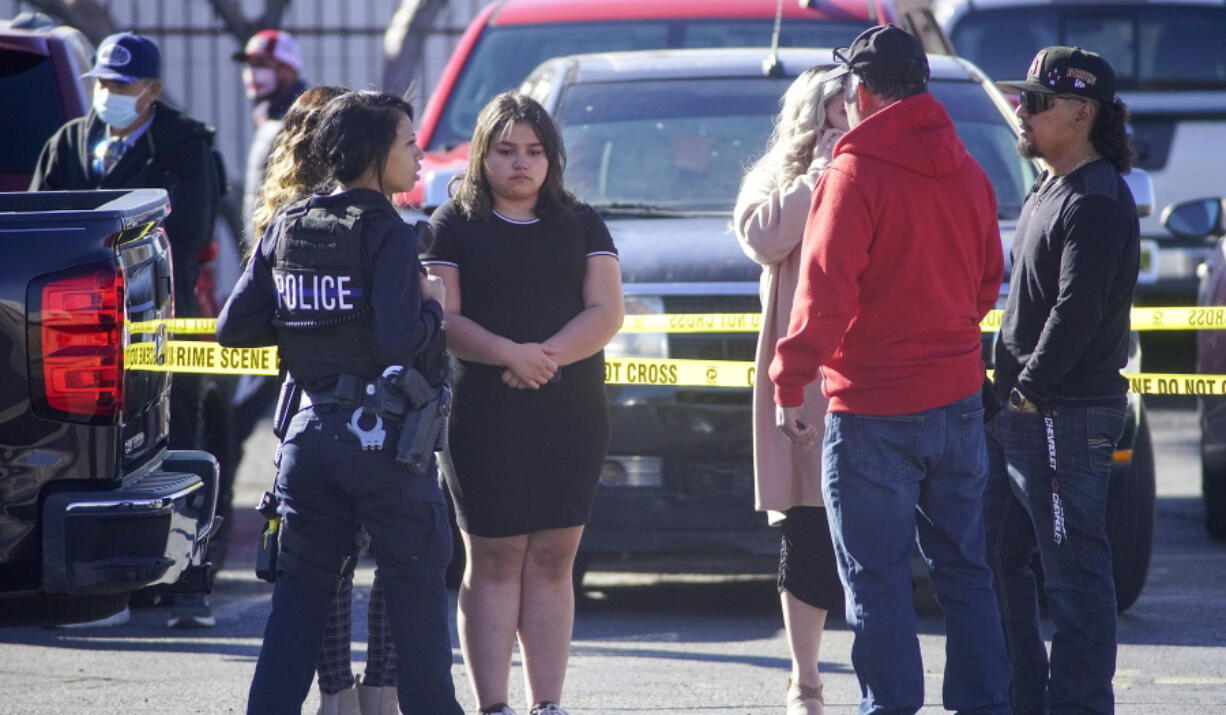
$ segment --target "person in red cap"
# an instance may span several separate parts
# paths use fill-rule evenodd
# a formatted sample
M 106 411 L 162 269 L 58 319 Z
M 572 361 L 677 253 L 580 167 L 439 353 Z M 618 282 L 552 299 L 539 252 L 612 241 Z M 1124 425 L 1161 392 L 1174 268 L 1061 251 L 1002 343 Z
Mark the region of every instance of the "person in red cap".
M 257 128 L 250 144 L 245 170 L 243 206 L 244 232 L 249 233 L 267 158 L 284 116 L 294 101 L 309 85 L 301 78 L 302 58 L 297 42 L 288 32 L 272 29 L 263 29 L 251 36 L 242 50 L 233 54 L 233 59 L 243 64 L 242 74 L 247 96 L 255 103 L 252 115 Z M 259 240 L 259 236 L 248 236 L 251 241 Z
M 800 276 L 787 335 L 778 342 L 770 374 L 775 386 L 778 425 L 793 442 L 812 444 L 819 427 L 804 422 L 804 388 L 822 371 L 828 404 L 822 444 L 823 495 L 846 597 L 846 620 L 854 635 L 852 660 L 861 689 L 860 713 L 911 715 L 924 706 L 924 677 L 912 600 L 911 557 L 917 538 L 944 614 L 947 644 L 942 701 L 947 710 L 976 715 L 1009 714 L 1007 653 L 986 553 L 982 498 L 987 474 L 979 323 L 995 303 L 1004 271 L 995 195 L 986 174 L 966 150 L 945 108 L 927 91 L 929 65 L 917 39 L 889 24 L 868 29 L 834 57 L 843 64 L 826 77 L 843 76 L 850 129 L 836 144 L 833 157 L 816 186 L 802 245 Z
M 241 51 L 234 53 L 233 59 L 243 64 L 242 73 L 247 95 L 255 104 L 252 114 L 256 127 L 249 146 L 244 172 L 242 214 L 243 218 L 244 254 L 260 240 L 262 232 L 256 232 L 253 226 L 255 209 L 260 203 L 259 190 L 264 182 L 266 166 L 276 138 L 282 127 L 284 116 L 297 98 L 309 86 L 301 77 L 302 57 L 296 41 L 288 32 L 266 28 L 251 36 Z M 244 375 L 239 377 L 239 384 L 231 413 L 236 450 L 235 459 L 242 460 L 244 442 L 271 408 L 278 394 L 278 381 L 262 376 Z

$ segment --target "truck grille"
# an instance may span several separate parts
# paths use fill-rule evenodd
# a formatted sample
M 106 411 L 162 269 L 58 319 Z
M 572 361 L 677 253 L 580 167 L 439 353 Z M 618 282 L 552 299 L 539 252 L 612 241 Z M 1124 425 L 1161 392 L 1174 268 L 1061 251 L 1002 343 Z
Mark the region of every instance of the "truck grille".
M 681 359 L 754 361 L 757 335 L 753 333 L 669 334 L 669 357 Z M 673 314 L 716 313 L 756 313 L 761 311 L 759 298 L 754 295 L 709 296 L 663 296 L 665 313 Z

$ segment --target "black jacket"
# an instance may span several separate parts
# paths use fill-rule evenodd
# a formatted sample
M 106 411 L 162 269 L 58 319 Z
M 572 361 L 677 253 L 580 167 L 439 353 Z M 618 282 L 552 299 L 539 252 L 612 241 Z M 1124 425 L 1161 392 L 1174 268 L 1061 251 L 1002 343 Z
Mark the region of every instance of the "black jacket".
M 1127 184 L 1109 161 L 1099 160 L 1044 183 L 1045 173 L 1027 197 L 1013 242 L 1013 268 L 1000 336 L 995 348 L 997 393 L 1003 398 L 1015 386 L 1038 405 L 1094 405 L 1116 401 L 1127 391 L 1127 382 L 1120 373 L 1128 358 L 1131 305 L 1139 267 L 1139 228 L 1135 203 Z
M 122 157 L 109 174 L 99 180 L 92 172 L 92 147 L 105 134 L 105 126 L 94 112 L 67 122 L 45 143 L 29 188 L 34 191 L 140 188 L 162 188 L 168 191 L 172 211 L 165 224 L 172 250 L 177 314 L 191 316 L 198 312 L 194 289 L 198 272 L 197 254 L 210 243 L 223 181 L 212 151 L 213 129 L 158 101 L 151 126 Z

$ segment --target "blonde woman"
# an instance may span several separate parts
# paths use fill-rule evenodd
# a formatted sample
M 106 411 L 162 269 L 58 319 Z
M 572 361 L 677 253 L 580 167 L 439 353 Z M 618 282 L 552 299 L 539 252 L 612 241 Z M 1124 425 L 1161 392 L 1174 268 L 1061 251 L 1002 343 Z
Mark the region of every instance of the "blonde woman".
M 832 156 L 834 145 L 849 127 L 842 99 L 842 78 L 823 82 L 823 74 L 834 66 L 813 67 L 800 75 L 787 90 L 767 151 L 744 178 L 734 212 L 734 230 L 746 255 L 763 266 L 760 289 L 764 317 L 756 355 L 757 369 L 753 402 L 756 508 L 769 514 L 770 523 L 783 527 L 778 582 L 792 660 L 792 670 L 787 693 L 787 715 L 819 715 L 823 713 L 823 685 L 817 663 L 827 611 L 841 607 L 843 596 L 821 492 L 821 451 L 792 444 L 775 425 L 775 406 L 769 368 L 778 339 L 786 335 L 799 269 L 802 238 L 817 181 Z M 817 381 L 805 391 L 805 423 L 822 425 L 827 402 Z

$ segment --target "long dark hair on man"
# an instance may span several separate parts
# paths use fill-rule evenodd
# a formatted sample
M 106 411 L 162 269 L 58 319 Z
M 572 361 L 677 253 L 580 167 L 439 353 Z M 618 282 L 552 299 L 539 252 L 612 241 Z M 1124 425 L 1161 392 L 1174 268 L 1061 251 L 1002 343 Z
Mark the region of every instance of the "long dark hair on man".
M 1129 173 L 1135 157 L 1132 139 L 1127 129 L 1129 114 L 1126 104 L 1117 98 L 1110 102 L 1099 102 L 1090 137 L 1096 151 L 1104 158 L 1110 161 L 1120 173 Z
M 563 180 L 566 158 L 560 133 L 554 121 L 540 104 L 527 96 L 513 92 L 506 92 L 493 97 L 479 114 L 469 150 L 469 161 L 467 171 L 453 182 L 452 187 L 455 204 L 470 219 L 483 221 L 488 219 L 493 206 L 493 193 L 483 169 L 484 161 L 495 144 L 509 133 L 516 123 L 526 123 L 534 130 L 542 146 L 548 161 L 548 171 L 540 190 L 534 211 L 539 218 L 548 220 L 560 218 L 572 212 L 578 204 L 578 200 L 564 188 Z

